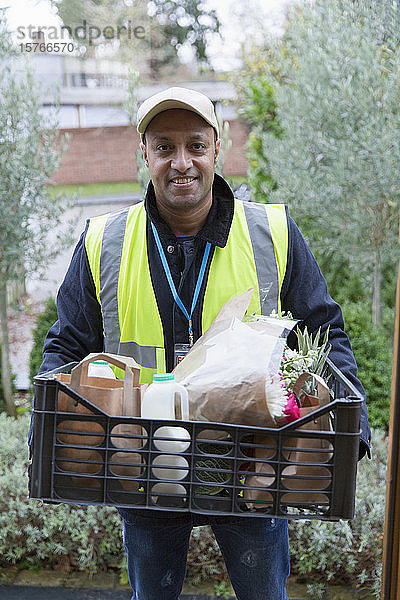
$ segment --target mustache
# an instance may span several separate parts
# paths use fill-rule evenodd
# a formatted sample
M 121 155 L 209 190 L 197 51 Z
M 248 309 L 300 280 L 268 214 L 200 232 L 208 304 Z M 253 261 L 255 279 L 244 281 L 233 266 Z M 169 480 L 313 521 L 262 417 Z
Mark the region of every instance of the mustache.
M 171 178 L 178 177 L 186 176 L 184 177 L 197 177 L 198 173 L 197 172 L 183 171 L 184 172 L 178 171 L 174 171 L 174 172 L 169 174 L 170 179 Z

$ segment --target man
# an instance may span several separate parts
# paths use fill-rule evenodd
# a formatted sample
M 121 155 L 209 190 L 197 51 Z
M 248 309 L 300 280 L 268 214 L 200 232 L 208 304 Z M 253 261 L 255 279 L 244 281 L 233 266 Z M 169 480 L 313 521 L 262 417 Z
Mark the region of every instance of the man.
M 363 394 L 349 340 L 344 332 L 340 308 L 330 297 L 317 264 L 294 222 L 288 217 L 284 206 L 260 205 L 235 201 L 228 184 L 214 173 L 220 149 L 218 126 L 212 103 L 206 96 L 184 88 L 171 88 L 146 100 L 138 110 L 138 131 L 141 135 L 141 148 L 151 179 L 144 202 L 117 213 L 91 219 L 76 249 L 57 299 L 59 319 L 49 332 L 45 342 L 43 372 L 101 350 L 133 356 L 141 366 L 142 381 L 151 382 L 153 373 L 172 370 L 178 359 L 208 327 L 224 302 L 251 287 L 256 288 L 249 311 L 268 314 L 274 309 L 289 310 L 313 332 L 330 327 L 331 359 Z M 289 559 L 287 521 L 281 519 L 210 517 L 181 513 L 120 509 L 124 528 L 124 545 L 127 553 L 130 582 L 135 600 L 177 600 L 184 578 L 190 531 L 194 525 L 207 523 L 211 525 L 226 562 L 229 574 L 238 600 L 281 600 L 287 598 L 285 586 L 289 571 Z M 369 432 L 366 411 L 363 407 L 360 458 L 368 450 Z

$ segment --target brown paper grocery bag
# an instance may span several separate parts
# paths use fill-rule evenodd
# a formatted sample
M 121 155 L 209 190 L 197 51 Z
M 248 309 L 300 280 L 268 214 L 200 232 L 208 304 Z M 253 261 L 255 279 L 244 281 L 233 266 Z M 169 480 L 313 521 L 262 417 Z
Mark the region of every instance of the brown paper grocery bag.
M 282 472 L 282 482 L 286 488 L 293 491 L 281 497 L 281 502 L 312 503 L 329 502 L 327 494 L 315 492 L 328 488 L 331 482 L 331 471 L 326 467 L 318 465 L 318 463 L 327 463 L 333 456 L 333 446 L 327 439 L 317 438 L 292 438 L 295 449 L 288 454 L 288 460 L 298 464 L 287 466 Z M 296 395 L 300 396 L 302 407 L 300 411 L 300 417 L 307 416 L 329 403 L 329 389 L 321 378 L 314 374 L 303 373 L 299 378 L 293 388 Z M 332 425 L 328 413 L 307 423 L 298 429 L 302 430 L 325 431 L 332 431 Z M 301 387 L 310 376 L 317 380 L 318 392 L 318 397 L 300 393 Z M 310 465 L 300 463 L 315 463 Z M 292 440 L 288 440 L 289 447 Z M 311 490 L 306 492 L 301 490 Z
M 245 477 L 245 486 L 253 486 L 260 489 L 251 489 L 245 488 L 243 496 L 245 500 L 252 500 L 255 501 L 246 503 L 249 508 L 263 508 L 273 505 L 273 495 L 266 489 L 270 486 L 274 487 L 276 478 L 274 466 L 266 462 L 253 462 L 249 470 L 256 473 Z M 254 448 L 254 458 L 265 461 L 277 459 L 277 445 L 276 438 L 272 436 L 262 435 L 256 435 L 254 438 L 254 443 L 264 447 Z
M 102 353 L 89 355 L 71 371 L 71 375 L 61 373 L 55 376 L 61 381 L 110 416 L 140 416 L 141 387 L 139 386 L 140 366 L 130 357 Z M 61 470 L 90 474 L 100 473 L 103 468 L 104 453 L 95 449 L 105 440 L 106 432 L 100 423 L 87 420 L 64 420 L 57 428 L 57 440 L 62 443 L 93 447 L 93 449 L 82 448 L 57 448 L 57 465 Z M 140 465 L 131 467 L 131 463 L 141 463 L 140 454 L 123 452 L 115 452 L 107 464 L 115 475 L 138 476 L 141 470 Z M 117 437 L 121 435 L 141 435 L 142 429 L 139 425 L 119 424 L 110 433 L 110 440 L 115 447 L 123 449 L 133 449 L 142 447 L 141 439 Z M 124 380 L 88 376 L 88 368 L 90 363 L 97 360 L 103 360 L 125 371 Z M 58 404 L 58 411 L 79 414 L 91 414 L 91 410 L 76 402 L 65 393 L 59 391 Z M 91 487 L 100 487 L 100 482 L 95 478 L 73 478 L 76 483 Z M 131 489 L 137 487 L 136 482 L 121 481 L 122 486 Z M 69 433 L 61 433 L 64 429 Z M 113 463 L 129 463 L 127 465 Z
M 282 489 L 288 488 L 288 493 L 281 496 L 281 503 L 309 503 L 328 502 L 326 494 L 315 492 L 326 489 L 329 485 L 331 473 L 328 468 L 314 464 L 300 464 L 304 463 L 327 463 L 333 455 L 333 448 L 329 441 L 319 438 L 315 439 L 296 437 L 286 439 L 283 452 L 284 458 L 290 463 L 282 469 L 281 477 Z M 323 379 L 312 373 L 303 373 L 293 386 L 294 393 L 301 401 L 300 418 L 308 415 L 329 403 L 329 389 Z M 267 506 L 271 503 L 272 499 L 271 493 L 261 488 L 270 484 L 274 489 L 276 485 L 276 474 L 273 465 L 258 461 L 255 465 L 255 475 L 251 475 L 246 478 L 246 485 L 259 486 L 260 490 L 249 489 L 245 490 L 244 497 L 249 500 L 256 501 L 247 503 L 250 508 L 259 508 Z M 328 431 L 332 430 L 329 414 L 325 414 L 299 427 L 299 430 L 307 430 Z M 309 377 L 316 379 L 318 391 L 318 397 L 306 394 L 300 390 Z M 273 460 L 276 450 L 266 450 L 262 448 L 255 448 L 255 458 L 263 460 Z M 258 436 L 258 443 L 271 445 L 271 439 L 267 436 Z M 321 479 L 314 479 L 310 477 L 318 477 Z M 302 490 L 313 490 L 308 492 Z

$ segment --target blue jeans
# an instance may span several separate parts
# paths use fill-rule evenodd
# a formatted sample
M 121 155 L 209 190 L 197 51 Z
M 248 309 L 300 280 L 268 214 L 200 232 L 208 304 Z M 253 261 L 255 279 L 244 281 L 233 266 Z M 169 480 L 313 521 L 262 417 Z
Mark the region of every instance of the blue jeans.
M 289 571 L 289 549 L 287 521 L 280 519 L 237 517 L 205 517 L 193 514 L 163 513 L 155 511 L 129 510 L 119 509 L 123 521 L 124 545 L 127 555 L 129 580 L 133 593 L 132 600 L 178 600 L 185 576 L 190 534 L 193 526 L 207 524 L 211 526 L 225 561 L 231 582 L 238 600 L 287 600 L 285 586 Z

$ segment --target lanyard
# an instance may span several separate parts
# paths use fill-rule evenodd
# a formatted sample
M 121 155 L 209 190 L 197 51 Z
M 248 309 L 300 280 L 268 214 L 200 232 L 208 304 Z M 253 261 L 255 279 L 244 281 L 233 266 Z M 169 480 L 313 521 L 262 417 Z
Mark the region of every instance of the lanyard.
M 174 300 L 188 320 L 189 324 L 189 340 L 190 346 L 193 346 L 194 339 L 193 336 L 192 317 L 199 295 L 205 272 L 206 267 L 211 247 L 211 243 L 207 241 L 198 277 L 193 296 L 190 312 L 190 315 L 180 298 L 177 292 L 171 273 L 164 251 L 162 247 L 158 232 L 153 223 L 151 223 L 152 228 L 158 251 Z

